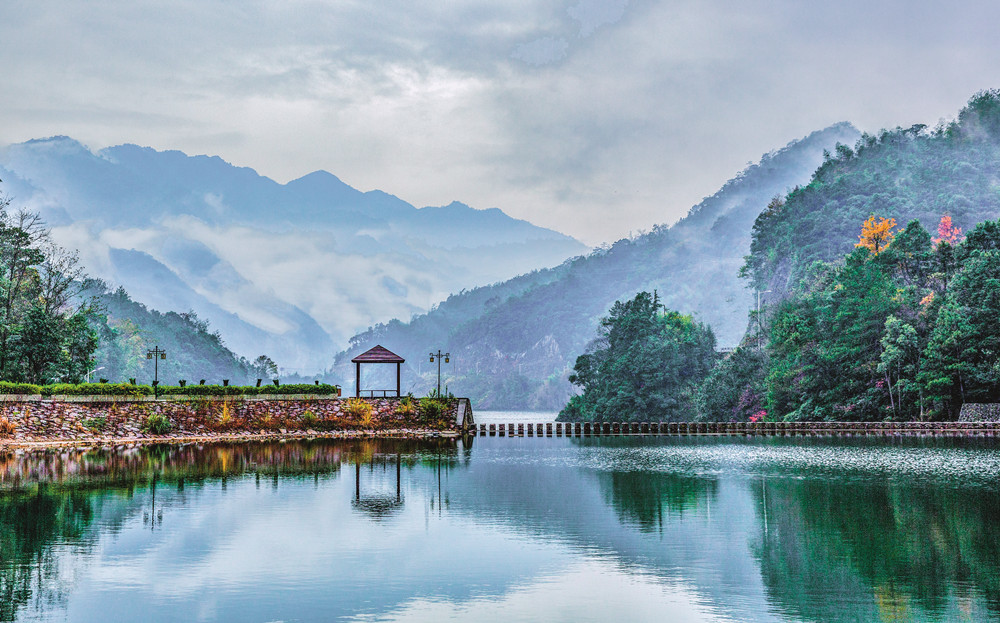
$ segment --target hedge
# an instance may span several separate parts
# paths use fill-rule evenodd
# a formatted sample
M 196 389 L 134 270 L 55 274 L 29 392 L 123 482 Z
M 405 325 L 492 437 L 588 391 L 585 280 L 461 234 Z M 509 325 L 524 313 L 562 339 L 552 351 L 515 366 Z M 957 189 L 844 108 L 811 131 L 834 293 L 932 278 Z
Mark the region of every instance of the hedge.
M 26 383 L 15 383 L 3 381 L 0 381 L 0 394 L 21 395 L 37 395 L 42 393 L 42 389 L 40 386 Z
M 229 396 L 283 395 L 294 394 L 317 395 L 333 395 L 337 393 L 338 386 L 325 384 L 289 384 L 277 386 L 272 385 L 259 387 L 251 386 L 192 385 L 188 385 L 184 387 L 174 386 L 161 386 L 158 391 L 159 395 L 217 396 L 221 395 Z
M 152 387 L 147 386 L 116 383 L 55 384 L 42 386 L 24 383 L 0 382 L 0 394 L 17 395 L 41 395 L 46 397 L 54 395 L 101 395 L 136 396 L 153 395 Z
M 0 394 L 17 395 L 41 395 L 46 397 L 55 395 L 152 396 L 154 392 L 152 386 L 121 383 L 95 383 L 38 385 L 0 381 Z M 253 396 L 263 394 L 280 395 L 297 394 L 320 395 L 335 395 L 339 386 L 324 384 L 290 384 L 278 386 L 265 386 L 258 388 L 254 386 L 188 385 L 184 387 L 172 386 L 160 386 L 156 393 L 161 396 L 174 395 L 205 396 Z

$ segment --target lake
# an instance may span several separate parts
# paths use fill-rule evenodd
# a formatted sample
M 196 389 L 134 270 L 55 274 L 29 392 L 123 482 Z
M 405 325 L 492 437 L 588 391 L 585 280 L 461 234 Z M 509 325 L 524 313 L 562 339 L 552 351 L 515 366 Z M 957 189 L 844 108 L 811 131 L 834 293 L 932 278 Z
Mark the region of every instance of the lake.
M 662 438 L 477 438 L 469 440 L 299 442 L 169 446 L 93 451 L 65 450 L 0 456 L 0 620 L 37 621 L 822 621 L 1000 621 L 1000 453 L 993 439 Z

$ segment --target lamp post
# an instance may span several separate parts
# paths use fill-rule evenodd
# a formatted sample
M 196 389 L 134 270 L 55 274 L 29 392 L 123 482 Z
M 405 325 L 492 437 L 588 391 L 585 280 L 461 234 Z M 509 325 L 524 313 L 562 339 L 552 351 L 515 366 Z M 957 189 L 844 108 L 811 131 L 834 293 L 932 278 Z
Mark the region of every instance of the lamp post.
M 443 356 L 445 364 L 450 362 L 450 353 L 441 354 L 440 348 L 437 353 L 429 353 L 431 363 L 435 363 L 435 358 L 437 358 L 438 367 L 437 372 L 437 397 L 441 397 L 441 360 Z
M 93 370 L 88 369 L 87 374 L 87 384 L 91 383 L 91 375 L 105 368 L 104 365 Z
M 154 379 L 153 383 L 154 391 L 154 398 L 158 398 L 158 360 L 166 360 L 166 351 L 159 349 L 157 344 L 152 350 L 147 350 L 147 360 L 151 359 L 154 360 Z

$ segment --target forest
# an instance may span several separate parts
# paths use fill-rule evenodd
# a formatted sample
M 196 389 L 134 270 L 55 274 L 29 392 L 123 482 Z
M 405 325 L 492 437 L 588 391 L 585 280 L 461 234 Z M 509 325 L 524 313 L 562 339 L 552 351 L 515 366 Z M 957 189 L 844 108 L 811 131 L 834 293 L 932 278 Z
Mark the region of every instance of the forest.
M 642 358 L 657 342 L 646 333 L 626 330 L 621 310 L 651 296 L 644 292 L 628 303 L 616 303 L 584 355 L 577 358 L 572 378 L 582 391 L 560 414 L 561 419 L 640 419 L 734 421 L 781 420 L 873 421 L 955 420 L 966 402 L 1000 402 L 1000 219 L 1000 92 L 990 91 L 976 94 L 953 122 L 930 129 L 920 126 L 863 136 L 853 148 L 838 144 L 835 154 L 828 154 L 808 185 L 774 198 L 755 220 L 751 250 L 740 273 L 766 302 L 749 316 L 746 334 L 736 350 L 720 354 L 707 371 L 702 356 L 666 357 L 651 365 Z M 692 372 L 681 383 L 636 385 L 634 380 L 661 364 Z M 645 397 L 646 403 L 663 405 L 667 399 L 687 401 L 686 412 L 661 407 L 642 411 L 622 398 L 638 391 L 663 393 L 659 398 Z M 617 329 L 637 342 L 624 347 L 608 340 Z M 668 336 L 675 354 L 687 337 L 676 333 Z M 663 321 L 677 313 L 661 308 L 650 313 Z M 594 378 L 595 360 L 606 375 L 598 380 Z M 605 398 L 617 392 L 618 402 Z

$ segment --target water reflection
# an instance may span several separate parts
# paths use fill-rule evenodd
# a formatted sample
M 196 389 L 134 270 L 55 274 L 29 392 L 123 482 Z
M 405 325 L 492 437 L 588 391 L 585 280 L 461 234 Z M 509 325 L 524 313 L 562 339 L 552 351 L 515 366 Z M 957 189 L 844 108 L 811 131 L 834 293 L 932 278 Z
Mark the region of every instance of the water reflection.
M 398 452 L 394 457 L 394 463 L 396 479 L 395 497 L 381 493 L 374 493 L 368 492 L 362 497 L 361 474 L 361 462 L 355 464 L 355 499 L 353 503 L 354 508 L 374 519 L 381 519 L 391 515 L 402 508 L 403 502 L 401 491 L 401 456 Z M 377 457 L 384 471 L 389 461 L 387 456 Z M 369 465 L 371 472 L 375 469 L 376 458 L 373 454 Z
M 95 514 L 95 508 L 91 497 L 81 492 L 52 491 L 44 485 L 29 493 L 0 496 L 0 621 L 12 621 L 21 608 L 32 599 L 46 603 L 60 603 L 63 599 L 62 591 L 64 587 L 59 580 L 59 564 L 50 546 L 57 541 L 71 541 L 86 549 L 91 543 L 84 535 Z
M 608 612 L 630 613 L 633 620 L 654 619 L 668 607 L 692 620 L 817 621 L 1000 621 L 1000 454 L 990 442 L 928 441 L 883 444 L 866 441 L 558 439 L 479 439 L 475 448 L 455 440 L 409 441 L 377 440 L 171 446 L 91 451 L 67 450 L 0 456 L 0 621 L 20 618 L 103 620 L 110 611 L 125 619 L 155 602 L 149 620 L 387 618 L 501 618 L 598 620 Z M 583 605 L 564 600 L 571 592 Z
M 607 495 L 608 501 L 615 507 L 622 522 L 635 525 L 642 531 L 659 531 L 663 529 L 665 517 L 668 523 L 674 515 L 678 517 L 701 508 L 710 509 L 711 501 L 717 490 L 717 478 L 693 477 L 667 473 L 627 472 L 612 472 L 601 475 L 600 482 Z
M 919 613 L 945 620 L 983 620 L 1000 617 L 1000 508 L 997 496 L 958 488 L 923 488 L 890 483 L 853 483 L 834 486 L 816 481 L 778 480 L 761 484 L 760 511 L 769 517 L 768 531 L 759 533 L 754 550 L 770 593 L 783 610 L 804 619 L 822 621 L 856 620 L 857 613 L 844 614 L 843 603 L 868 604 L 870 620 L 910 620 Z

